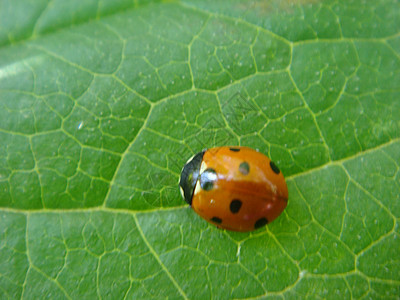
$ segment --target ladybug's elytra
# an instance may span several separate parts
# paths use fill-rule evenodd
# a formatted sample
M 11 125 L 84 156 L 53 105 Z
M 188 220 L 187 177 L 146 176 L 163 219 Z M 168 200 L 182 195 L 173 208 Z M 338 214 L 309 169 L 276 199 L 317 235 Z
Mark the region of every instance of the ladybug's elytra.
M 288 189 L 284 178 L 278 167 L 265 155 L 248 147 L 233 146 L 229 147 L 217 147 L 202 151 L 191 158 L 183 167 L 179 183 L 181 192 L 184 199 L 194 210 L 198 214 L 207 221 L 221 228 L 234 231 L 249 231 L 257 229 L 271 222 L 281 214 L 287 205 L 288 195 Z

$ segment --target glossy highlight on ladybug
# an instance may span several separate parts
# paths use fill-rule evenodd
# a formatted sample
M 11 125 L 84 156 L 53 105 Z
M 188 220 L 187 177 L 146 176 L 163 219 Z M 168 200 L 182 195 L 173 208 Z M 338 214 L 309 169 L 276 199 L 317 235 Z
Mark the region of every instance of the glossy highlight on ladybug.
M 183 167 L 179 183 L 181 192 L 184 199 L 193 209 L 196 213 L 209 222 L 217 226 L 228 230 L 245 232 L 257 229 L 266 225 L 278 217 L 287 206 L 288 196 L 288 189 L 284 178 L 278 167 L 265 155 L 248 147 L 236 146 L 229 147 L 217 147 L 202 151 L 192 157 Z

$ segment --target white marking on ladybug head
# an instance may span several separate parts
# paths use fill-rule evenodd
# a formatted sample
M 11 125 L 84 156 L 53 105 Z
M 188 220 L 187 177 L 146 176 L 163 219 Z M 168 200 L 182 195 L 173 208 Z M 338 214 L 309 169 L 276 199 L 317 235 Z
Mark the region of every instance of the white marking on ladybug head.
M 187 160 L 186 164 L 187 164 L 193 159 L 195 155 L 193 155 Z
M 198 180 L 195 187 L 194 191 L 194 195 L 196 195 L 200 190 L 200 181 Z
M 207 168 L 207 164 L 203 161 L 202 161 L 199 174 L 202 174 Z
M 183 188 L 180 186 L 180 192 L 183 198 L 185 199 L 184 192 Z

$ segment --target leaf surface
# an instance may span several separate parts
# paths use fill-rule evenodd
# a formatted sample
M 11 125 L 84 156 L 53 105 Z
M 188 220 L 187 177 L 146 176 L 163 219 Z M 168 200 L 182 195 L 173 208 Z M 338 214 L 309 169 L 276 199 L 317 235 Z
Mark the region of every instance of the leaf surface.
M 200 1 L 163 2 L 153 1 L 93 1 L 40 1 L 0 2 L 0 298 L 37 298 L 76 299 L 84 298 L 136 299 L 151 298 L 194 299 L 267 298 L 396 299 L 400 293 L 400 37 L 400 6 L 398 1 L 381 0 L 366 4 L 362 1 Z M 203 149 L 222 145 L 242 145 L 258 149 L 273 159 L 286 176 L 289 190 L 289 204 L 284 213 L 267 227 L 251 233 L 238 233 L 219 230 L 201 219 L 182 202 L 177 184 L 181 169 L 189 157 Z

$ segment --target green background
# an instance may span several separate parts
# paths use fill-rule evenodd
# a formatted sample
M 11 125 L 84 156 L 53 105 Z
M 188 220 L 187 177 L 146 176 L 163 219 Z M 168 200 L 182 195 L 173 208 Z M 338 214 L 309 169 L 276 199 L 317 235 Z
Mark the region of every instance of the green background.
M 199 299 L 258 298 L 399 299 L 400 289 L 400 2 L 396 0 L 362 1 L 273 0 L 263 1 L 186 1 L 178 2 L 90 0 L 86 1 L 0 0 L 0 299 L 64 299 L 180 298 Z M 182 166 L 190 156 L 204 148 L 222 145 L 241 145 L 255 148 L 271 157 L 286 176 L 289 190 L 289 206 L 279 218 L 267 227 L 251 233 L 236 233 L 219 230 L 205 222 L 186 206 L 180 196 L 177 183 Z

